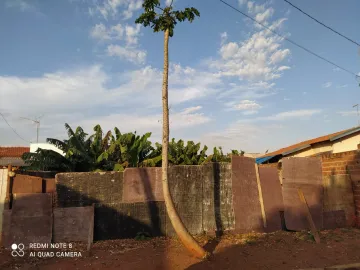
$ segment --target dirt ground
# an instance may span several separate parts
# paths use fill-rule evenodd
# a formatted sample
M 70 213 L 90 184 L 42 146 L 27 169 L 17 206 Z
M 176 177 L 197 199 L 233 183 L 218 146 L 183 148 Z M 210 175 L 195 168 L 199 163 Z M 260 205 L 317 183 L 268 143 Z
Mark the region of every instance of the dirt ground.
M 227 234 L 221 237 L 220 242 L 214 238 L 202 236 L 196 238 L 209 250 L 214 250 L 214 256 L 208 261 L 200 261 L 189 254 L 176 239 L 155 238 L 147 240 L 117 240 L 98 242 L 93 245 L 91 253 L 87 254 L 82 245 L 78 244 L 71 250 L 82 252 L 82 258 L 30 258 L 28 250 L 23 258 L 11 257 L 11 250 L 0 250 L 0 269 L 64 269 L 124 269 L 128 270 L 143 269 L 149 270 L 172 269 L 187 269 L 191 270 L 214 269 L 272 269 L 283 270 L 320 267 L 342 264 L 360 263 L 360 229 L 338 229 L 330 231 L 321 231 L 321 244 L 315 244 L 312 236 L 307 232 L 278 232 L 270 234 L 251 234 L 243 235 Z

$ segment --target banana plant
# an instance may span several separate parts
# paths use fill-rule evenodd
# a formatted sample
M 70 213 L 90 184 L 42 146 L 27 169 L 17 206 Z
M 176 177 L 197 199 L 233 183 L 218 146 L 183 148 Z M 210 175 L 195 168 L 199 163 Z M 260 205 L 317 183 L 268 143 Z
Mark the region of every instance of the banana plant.
M 184 142 L 185 141 L 181 140 L 180 139 L 177 143 L 174 138 L 173 138 L 171 142 L 169 144 L 169 160 L 172 165 L 200 165 L 206 158 L 206 156 L 207 146 L 203 146 L 205 147 L 198 153 L 200 149 L 201 145 L 200 143 L 195 144 L 193 141 L 188 141 L 185 147 Z
M 65 153 L 65 158 L 69 161 L 72 166 L 72 171 L 87 171 L 95 169 L 95 160 L 90 151 L 89 150 L 91 142 L 90 140 L 85 138 L 89 135 L 80 127 L 81 126 L 77 127 L 75 131 L 66 123 L 65 125 L 68 135 L 68 139 L 63 141 L 51 138 L 47 138 L 47 142 L 54 145 Z
M 115 160 L 113 170 L 118 171 L 122 171 L 128 167 L 139 167 L 144 166 L 145 162 L 148 158 L 155 158 L 151 156 L 154 149 L 151 145 L 151 141 L 148 140 L 152 133 L 147 133 L 142 136 L 136 135 L 136 133 L 131 133 L 121 134 L 119 130 L 115 127 L 115 136 L 111 136 L 110 143 L 109 147 L 98 157 L 97 161 L 100 162 L 103 160 Z

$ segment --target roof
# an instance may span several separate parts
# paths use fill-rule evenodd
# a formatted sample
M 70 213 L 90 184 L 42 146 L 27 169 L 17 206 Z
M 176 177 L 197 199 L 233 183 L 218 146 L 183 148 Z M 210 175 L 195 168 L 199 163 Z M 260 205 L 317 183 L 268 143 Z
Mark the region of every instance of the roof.
M 262 156 L 261 158 L 267 157 L 271 157 L 275 156 L 282 155 L 284 156 L 307 148 L 314 144 L 328 141 L 332 141 L 337 140 L 346 136 L 350 135 L 354 133 L 360 132 L 360 127 L 355 127 L 353 128 L 344 130 L 334 133 L 308 140 L 280 149 Z
M 267 156 L 263 157 L 260 157 L 255 159 L 255 160 L 257 164 L 261 164 L 271 159 L 273 156 Z
M 27 166 L 22 158 L 18 157 L 0 157 L 0 166 L 6 166 L 11 165 L 15 167 L 18 167 Z
M 21 158 L 24 153 L 29 152 L 30 152 L 30 147 L 0 147 L 0 158 L 5 157 L 16 157 Z

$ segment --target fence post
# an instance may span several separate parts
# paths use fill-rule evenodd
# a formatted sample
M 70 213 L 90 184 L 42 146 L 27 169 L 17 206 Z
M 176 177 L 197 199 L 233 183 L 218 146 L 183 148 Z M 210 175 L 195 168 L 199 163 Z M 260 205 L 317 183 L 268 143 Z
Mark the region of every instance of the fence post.
M 257 182 L 259 195 L 259 199 L 260 203 L 262 216 L 263 220 L 263 225 L 265 229 L 267 226 L 266 215 L 265 211 L 263 198 L 261 184 L 260 180 L 258 164 L 256 162 L 255 165 L 255 169 Z

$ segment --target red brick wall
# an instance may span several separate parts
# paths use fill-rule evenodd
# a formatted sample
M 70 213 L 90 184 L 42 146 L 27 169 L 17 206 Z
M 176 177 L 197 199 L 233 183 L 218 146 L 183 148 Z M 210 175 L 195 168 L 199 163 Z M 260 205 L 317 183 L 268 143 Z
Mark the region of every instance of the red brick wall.
M 358 175 L 360 176 L 360 150 L 355 150 L 357 151 L 352 151 L 340 153 L 332 154 L 326 154 L 322 155 L 322 166 L 323 176 L 335 175 L 344 174 L 350 174 L 351 176 Z M 360 226 L 360 184 L 359 177 L 352 177 L 355 205 L 356 219 L 356 223 L 359 228 Z
M 354 183 L 354 192 L 355 204 L 357 219 L 357 227 L 359 227 L 360 229 L 360 181 L 356 181 L 358 182 Z
M 263 164 L 259 164 L 259 167 L 270 167 L 277 168 L 278 167 L 278 163 L 277 162 L 275 163 Z
M 350 172 L 360 173 L 360 151 L 349 151 L 351 152 L 347 152 L 332 154 L 326 154 L 322 156 L 322 161 L 323 175 L 329 175 L 346 174 Z

